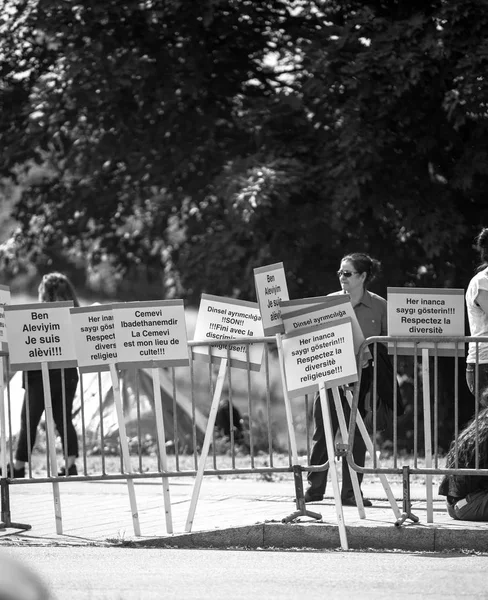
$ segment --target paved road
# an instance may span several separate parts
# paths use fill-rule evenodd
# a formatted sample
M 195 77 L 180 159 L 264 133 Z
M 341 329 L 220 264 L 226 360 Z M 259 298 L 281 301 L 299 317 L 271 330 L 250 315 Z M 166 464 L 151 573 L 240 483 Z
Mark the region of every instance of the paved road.
M 338 600 L 354 598 L 378 600 L 428 599 L 435 600 L 487 598 L 488 578 L 486 567 L 487 556 L 462 554 L 336 552 L 270 551 L 192 550 L 74 547 L 10 547 L 1 549 L 37 570 L 49 585 L 57 600 L 68 598 L 72 600 L 126 600 L 176 599 L 249 600 L 253 598 L 291 600 L 302 597 Z

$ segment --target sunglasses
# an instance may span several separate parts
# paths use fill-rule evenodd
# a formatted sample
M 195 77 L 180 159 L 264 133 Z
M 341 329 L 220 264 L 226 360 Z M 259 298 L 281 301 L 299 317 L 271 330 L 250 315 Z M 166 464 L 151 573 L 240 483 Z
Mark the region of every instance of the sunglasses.
M 337 275 L 340 277 L 344 276 L 346 278 L 350 278 L 353 274 L 357 274 L 357 272 L 353 272 L 349 271 L 339 270 L 338 272 L 337 270 Z

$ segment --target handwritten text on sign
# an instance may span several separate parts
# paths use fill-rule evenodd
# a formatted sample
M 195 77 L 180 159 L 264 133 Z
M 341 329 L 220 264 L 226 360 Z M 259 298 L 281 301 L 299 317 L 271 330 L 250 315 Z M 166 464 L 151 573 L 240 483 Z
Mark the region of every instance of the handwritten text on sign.
M 109 363 L 115 363 L 117 359 L 114 320 L 111 305 L 99 305 L 95 306 L 70 309 L 74 340 L 80 372 L 100 371 L 109 370 Z
M 287 388 L 291 398 L 316 391 L 320 382 L 324 381 L 327 388 L 354 382 L 358 380 L 352 330 L 350 319 L 346 318 L 325 326 L 302 329 L 285 336 L 283 340 L 283 350 L 285 365 Z
M 73 306 L 73 302 L 54 302 L 52 303 L 40 303 L 27 305 L 12 305 L 4 307 L 5 316 L 9 339 L 9 348 L 11 365 L 14 370 L 27 370 L 40 369 L 42 361 L 55 368 L 76 366 L 76 355 L 73 338 L 69 308 Z
M 126 368 L 136 362 L 141 366 L 188 366 L 189 358 L 184 307 L 182 299 L 181 300 L 117 303 L 112 305 L 114 318 L 116 346 L 118 358 L 117 363 L 120 368 Z
M 262 318 L 264 335 L 270 335 L 284 332 L 280 306 L 281 302 L 289 299 L 285 272 L 282 263 L 274 264 L 254 269 L 255 284 L 259 306 Z
M 256 303 L 237 300 L 202 294 L 194 336 L 195 341 L 247 338 L 252 337 L 263 337 L 262 321 L 260 312 Z M 233 344 L 211 345 L 211 362 L 219 364 L 223 358 L 230 359 L 230 366 L 240 368 L 247 368 L 249 357 L 249 366 L 251 370 L 260 370 L 262 362 L 264 348 L 263 344 L 237 343 Z M 209 361 L 209 348 L 204 345 L 195 345 L 192 350 L 195 357 L 205 361 Z

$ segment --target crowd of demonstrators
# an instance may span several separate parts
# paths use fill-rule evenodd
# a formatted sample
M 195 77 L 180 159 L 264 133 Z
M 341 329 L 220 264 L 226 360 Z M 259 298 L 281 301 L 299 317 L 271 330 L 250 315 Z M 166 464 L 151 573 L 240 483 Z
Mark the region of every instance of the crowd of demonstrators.
M 72 367 L 61 369 L 50 369 L 49 374 L 53 419 L 67 457 L 67 464 L 61 467 L 58 475 L 77 475 L 77 468 L 75 462 L 78 455 L 78 440 L 72 417 L 73 403 L 78 383 L 79 377 L 77 368 Z M 25 466 L 29 459 L 29 442 L 31 451 L 34 447 L 38 428 L 45 406 L 42 370 L 31 370 L 23 373 L 23 385 L 25 391 L 21 415 L 20 428 L 13 465 L 8 465 L 8 478 L 25 478 Z M 79 306 L 79 302 L 73 286 L 68 277 L 58 272 L 53 272 L 43 276 L 38 289 L 38 298 L 40 302 L 72 301 L 74 306 Z M 66 418 L 66 432 L 67 448 L 65 448 L 65 416 Z
M 381 265 L 379 261 L 364 253 L 353 253 L 342 257 L 338 274 L 341 290 L 334 294 L 348 294 L 357 319 L 365 338 L 387 335 L 387 301 L 379 295 L 369 291 L 368 287 L 379 274 Z M 314 399 L 313 411 L 314 429 L 310 465 L 324 464 L 328 459 L 320 397 L 318 392 Z M 305 493 L 305 502 L 321 501 L 325 493 L 328 471 L 309 471 L 307 477 L 309 485 Z M 365 416 L 365 400 L 371 386 L 372 378 L 372 362 L 368 359 L 362 366 L 358 405 L 360 415 Z M 341 500 L 344 505 L 356 505 L 348 464 L 344 456 L 342 460 L 342 481 Z M 354 434 L 353 455 L 355 464 L 362 467 L 365 462 L 366 446 L 357 426 Z M 339 422 L 334 403 L 330 400 L 332 429 L 334 437 L 339 427 Z M 340 391 L 342 405 L 347 423 L 350 415 L 350 408 L 342 390 Z M 370 499 L 363 499 L 364 506 L 372 506 Z M 362 474 L 358 472 L 358 481 L 362 483 Z M 328 389 L 329 401 L 332 393 Z

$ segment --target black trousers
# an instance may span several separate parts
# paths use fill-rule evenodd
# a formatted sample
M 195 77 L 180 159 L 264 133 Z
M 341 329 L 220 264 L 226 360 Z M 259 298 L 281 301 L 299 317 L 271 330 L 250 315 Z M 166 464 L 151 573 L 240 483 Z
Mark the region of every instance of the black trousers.
M 317 393 L 314 400 L 313 411 L 314 428 L 312 449 L 310 460 L 310 465 L 319 465 L 325 463 L 328 459 L 328 453 L 326 443 L 322 412 L 319 393 Z M 308 493 L 313 497 L 323 497 L 326 489 L 328 470 L 315 472 L 308 472 L 307 479 L 309 484 Z M 367 366 L 362 371 L 358 404 L 360 415 L 365 416 L 365 397 L 370 388 L 372 379 L 372 366 Z M 354 436 L 353 456 L 355 464 L 362 467 L 365 462 L 366 445 L 356 425 Z M 352 483 L 346 458 L 342 458 L 342 485 L 341 496 L 342 500 L 354 497 Z M 332 430 L 334 438 L 339 428 L 339 421 L 331 390 L 327 390 L 330 409 Z M 350 417 L 350 407 L 341 388 L 340 397 L 347 425 Z M 364 475 L 358 472 L 358 479 L 360 486 Z
M 72 421 L 72 414 L 73 402 L 79 378 L 77 368 L 65 368 L 65 378 L 66 424 L 67 450 L 64 446 L 64 423 L 62 377 L 60 369 L 54 369 L 49 371 L 53 417 L 56 428 L 61 438 L 63 448 L 67 451 L 67 456 L 78 456 L 78 443 L 77 434 Z M 21 413 L 21 423 L 15 458 L 20 461 L 27 462 L 29 458 L 28 453 L 28 437 L 30 441 L 30 448 L 33 449 L 40 420 L 45 409 L 44 392 L 42 378 L 42 371 L 29 371 L 24 374 L 24 386 L 26 392 Z M 27 401 L 29 408 L 29 428 L 27 422 Z

